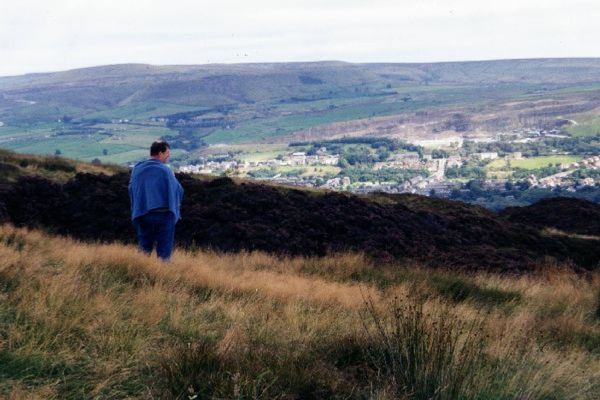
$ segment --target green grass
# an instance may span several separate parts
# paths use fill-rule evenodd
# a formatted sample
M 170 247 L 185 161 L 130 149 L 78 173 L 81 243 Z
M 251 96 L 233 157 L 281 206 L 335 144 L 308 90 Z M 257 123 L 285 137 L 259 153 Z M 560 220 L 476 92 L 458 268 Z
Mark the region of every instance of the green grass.
M 126 106 L 122 106 L 112 109 L 89 114 L 85 116 L 86 119 L 99 118 L 118 119 L 141 120 L 146 120 L 153 117 L 163 117 L 172 114 L 198 110 L 204 108 L 193 106 L 176 104 L 158 101 L 146 101 L 144 102 Z
M 145 126 L 126 124 L 114 124 L 108 125 L 104 124 L 101 125 L 94 126 L 103 129 L 112 134 L 113 136 L 102 139 L 101 143 L 114 144 L 129 144 L 146 148 L 154 141 L 163 136 L 168 135 L 174 135 L 174 132 L 165 127 Z
M 273 167 L 269 167 L 263 168 L 272 172 L 273 175 L 278 174 L 283 174 L 291 172 L 297 173 L 299 177 L 310 176 L 315 176 L 336 175 L 340 172 L 340 168 L 335 166 L 277 166 Z
M 6 148 L 22 153 L 41 155 L 54 155 L 57 149 L 61 151 L 61 156 L 74 159 L 84 160 L 102 156 L 104 148 L 111 153 L 118 154 L 138 149 L 138 146 L 123 144 L 104 144 L 93 138 L 58 138 L 53 141 L 50 147 L 48 142 L 42 140 L 30 141 L 11 142 L 5 145 Z
M 560 156 L 545 156 L 526 158 L 519 160 L 510 160 L 511 167 L 515 168 L 532 169 L 536 169 L 548 166 L 550 164 L 555 165 L 559 163 L 563 165 L 579 161 L 583 157 L 577 156 L 562 155 Z
M 64 124 L 56 122 L 49 122 L 45 123 L 39 123 L 29 126 L 20 127 L 12 126 L 7 126 L 7 125 L 0 127 L 0 140 L 5 139 L 9 137 L 21 138 L 32 137 L 42 137 L 46 135 L 50 135 L 53 130 L 64 128 Z
M 578 125 L 572 125 L 567 128 L 567 131 L 575 137 L 589 136 L 593 136 L 600 133 L 600 117 L 595 115 L 586 115 L 584 116 L 579 116 L 575 117 L 575 121 L 577 121 Z
M 568 164 L 579 161 L 583 158 L 581 156 L 567 155 L 560 155 L 558 156 L 544 156 L 524 158 L 519 160 L 510 159 L 512 160 L 499 159 L 491 161 L 486 167 L 489 175 L 491 176 L 496 175 L 501 176 L 509 167 L 508 162 L 511 168 L 519 168 L 532 170 L 546 167 L 550 164 L 554 166 L 557 164 Z
M 124 164 L 144 158 L 148 152 L 149 145 L 163 135 L 174 133 L 163 126 L 142 126 L 130 124 L 99 124 L 91 127 L 108 132 L 113 136 L 107 136 L 102 134 L 53 136 L 50 140 L 44 136 L 55 134 L 56 129 L 65 130 L 70 126 L 58 123 L 53 124 L 37 125 L 31 128 L 8 128 L 10 134 L 0 135 L 0 145 L 4 148 L 23 153 L 42 155 L 54 155 L 58 148 L 61 152 L 61 156 L 77 160 L 90 161 L 97 158 L 106 163 Z M 177 150 L 172 154 L 177 155 L 183 154 L 184 150 Z M 12 137 L 13 140 L 1 141 L 5 138 Z M 109 151 L 105 156 L 104 150 Z
M 306 171 L 300 176 L 317 176 L 332 175 L 336 175 L 340 172 L 340 168 L 336 166 L 305 166 L 304 168 Z
M 487 168 L 489 171 L 492 170 L 500 170 L 505 168 L 509 165 L 507 165 L 507 161 L 504 159 L 495 159 L 497 160 L 492 160 L 488 165 L 487 163 Z

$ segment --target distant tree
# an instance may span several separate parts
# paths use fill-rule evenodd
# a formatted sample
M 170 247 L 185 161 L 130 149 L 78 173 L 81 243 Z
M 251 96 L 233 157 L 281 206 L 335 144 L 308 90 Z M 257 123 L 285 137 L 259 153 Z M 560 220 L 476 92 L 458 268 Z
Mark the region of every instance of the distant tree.
M 60 149 L 56 149 L 54 155 L 56 156 L 60 156 L 62 153 Z
M 516 185 L 519 189 L 523 191 L 529 189 L 531 186 L 532 185 L 528 182 L 530 181 L 523 180 L 518 182 L 517 181 Z
M 315 146 L 313 146 L 306 151 L 306 155 L 308 156 L 312 156 L 316 154 L 318 148 Z
M 460 189 L 456 188 L 452 188 L 454 189 L 451 189 L 450 197 L 454 199 L 457 199 L 461 197 L 461 193 Z
M 470 122 L 468 118 L 464 115 L 460 113 L 456 113 L 451 116 L 451 120 L 446 122 L 446 129 L 452 129 L 457 132 L 464 132 L 468 130 L 470 126 Z
M 380 152 L 378 157 L 379 161 L 383 161 L 387 160 L 390 156 L 390 152 L 386 150 L 385 150 L 381 152 Z
M 447 151 L 439 149 L 436 149 L 432 151 L 432 158 L 435 159 L 447 158 L 449 157 L 449 153 Z
M 469 180 L 465 186 L 465 187 L 471 191 L 474 197 L 484 196 L 485 192 L 483 188 L 483 181 L 479 180 Z
M 102 151 L 102 153 L 104 156 L 108 155 L 108 149 L 104 148 Z
M 94 158 L 91 162 L 91 164 L 95 165 L 99 165 L 101 164 L 101 160 L 97 158 Z

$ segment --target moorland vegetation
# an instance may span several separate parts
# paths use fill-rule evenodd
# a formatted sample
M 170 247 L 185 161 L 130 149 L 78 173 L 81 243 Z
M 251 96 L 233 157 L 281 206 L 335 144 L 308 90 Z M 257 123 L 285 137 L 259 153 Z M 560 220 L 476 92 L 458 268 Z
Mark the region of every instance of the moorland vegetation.
M 587 270 L 596 269 L 600 255 L 597 238 L 578 235 L 590 233 L 578 231 L 591 218 L 598 218 L 600 209 L 589 205 L 587 214 L 572 212 L 582 204 L 576 199 L 548 202 L 544 213 L 536 213 L 537 207 L 524 208 L 520 213 L 498 213 L 461 202 L 404 194 L 400 195 L 380 194 L 363 196 L 320 190 L 306 190 L 225 178 L 200 178 L 180 173 L 179 178 L 185 191 L 181 212 L 184 217 L 177 226 L 177 244 L 188 249 L 206 248 L 226 252 L 251 251 L 258 250 L 280 255 L 319 256 L 347 251 L 363 253 L 382 262 L 401 260 L 466 269 L 482 269 L 514 272 L 531 270 L 541 263 L 553 260 Z M 54 157 L 21 165 L 26 156 L 5 152 L 4 163 L 12 172 L 0 187 L 0 220 L 19 226 L 44 229 L 50 232 L 88 241 L 132 243 L 135 237 L 130 220 L 130 206 L 127 191 L 129 172 L 121 169 L 104 169 L 102 173 L 79 172 L 85 165 Z M 55 179 L 44 166 L 62 165 Z M 549 228 L 571 233 L 562 236 Z
M 163 399 L 309 399 L 313 398 L 366 399 L 454 399 L 458 398 L 595 399 L 600 395 L 600 281 L 597 271 L 579 275 L 566 266 L 550 263 L 529 274 L 466 273 L 405 263 L 379 264 L 358 253 L 333 254 L 327 257 L 285 257 L 245 251 L 227 254 L 210 251 L 176 251 L 169 265 L 141 254 L 130 245 L 87 243 L 3 224 L 0 228 L 0 396 L 12 399 L 148 398 Z
M 377 195 L 369 197 L 257 184 L 225 178 L 200 179 L 179 175 L 186 193 L 177 249 L 169 265 L 135 251 L 126 188 L 129 173 L 118 167 L 92 165 L 59 158 L 30 156 L 1 152 L 3 173 L 0 193 L 0 396 L 12 399 L 147 398 L 166 399 L 298 399 L 339 398 L 350 399 L 563 398 L 594 399 L 600 395 L 600 281 L 597 249 L 600 227 L 584 223 L 597 220 L 600 210 L 596 204 L 570 199 L 551 200 L 497 214 L 476 206 L 418 196 Z

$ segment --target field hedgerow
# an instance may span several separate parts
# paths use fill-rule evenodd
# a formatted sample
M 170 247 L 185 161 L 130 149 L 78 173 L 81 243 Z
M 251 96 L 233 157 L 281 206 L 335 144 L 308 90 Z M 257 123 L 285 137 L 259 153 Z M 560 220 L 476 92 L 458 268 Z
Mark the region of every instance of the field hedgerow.
M 5 225 L 0 228 L 0 398 L 21 399 L 139 398 L 174 399 L 295 399 L 326 398 L 386 399 L 513 398 L 596 398 L 600 396 L 599 310 L 600 277 L 596 274 L 581 275 L 555 268 L 526 275 L 470 274 L 407 265 L 378 265 L 359 254 L 340 254 L 327 257 L 283 257 L 257 253 L 220 254 L 208 251 L 176 252 L 168 265 L 137 252 L 134 247 L 115 244 L 88 244 Z

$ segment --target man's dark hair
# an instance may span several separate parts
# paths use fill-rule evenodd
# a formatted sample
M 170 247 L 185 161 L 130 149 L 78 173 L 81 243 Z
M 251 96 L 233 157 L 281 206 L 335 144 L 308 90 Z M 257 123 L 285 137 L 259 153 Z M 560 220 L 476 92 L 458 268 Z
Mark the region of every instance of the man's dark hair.
M 151 156 L 155 156 L 162 152 L 164 152 L 171 146 L 165 141 L 160 141 L 160 140 L 152 143 L 150 150 L 150 154 Z

